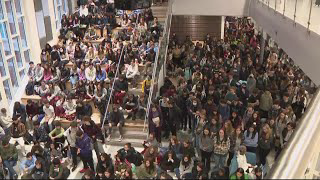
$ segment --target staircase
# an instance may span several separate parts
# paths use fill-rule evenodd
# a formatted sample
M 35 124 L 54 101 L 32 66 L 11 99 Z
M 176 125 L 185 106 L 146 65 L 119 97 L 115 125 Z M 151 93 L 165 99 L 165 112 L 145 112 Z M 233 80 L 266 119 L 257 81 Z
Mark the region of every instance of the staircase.
M 162 25 L 164 25 L 167 15 L 167 12 L 168 4 L 169 3 L 166 2 L 162 3 L 162 5 L 158 5 L 158 4 L 151 7 L 153 14 L 153 16 L 158 18 L 159 23 Z

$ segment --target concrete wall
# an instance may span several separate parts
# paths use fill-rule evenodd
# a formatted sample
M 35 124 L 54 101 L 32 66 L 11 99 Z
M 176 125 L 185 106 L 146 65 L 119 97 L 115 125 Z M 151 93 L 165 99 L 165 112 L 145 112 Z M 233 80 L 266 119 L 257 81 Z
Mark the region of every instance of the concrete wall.
M 172 9 L 174 15 L 196 15 L 225 16 L 225 15 L 232 16 L 242 16 L 248 12 L 247 9 L 249 1 L 247 0 L 174 0 L 173 4 Z
M 306 74 L 306 75 L 310 77 L 316 85 L 320 85 L 320 73 L 319 69 L 320 65 L 320 53 L 319 49 L 320 41 L 320 36 L 313 32 L 308 33 L 307 28 L 297 23 L 294 27 L 294 21 L 288 18 L 284 18 L 280 13 L 276 12 L 272 9 L 270 9 L 266 6 L 263 6 L 255 0 L 252 0 L 249 9 L 249 15 L 255 20 L 258 25 L 262 27 L 265 32 L 283 49 Z

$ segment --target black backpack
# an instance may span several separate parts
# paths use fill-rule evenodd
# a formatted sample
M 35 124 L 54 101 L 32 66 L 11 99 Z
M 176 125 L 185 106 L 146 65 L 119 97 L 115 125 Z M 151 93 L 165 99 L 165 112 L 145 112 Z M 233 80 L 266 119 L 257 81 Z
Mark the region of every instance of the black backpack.
M 34 93 L 34 83 L 32 82 L 28 82 L 27 87 L 26 85 L 25 91 L 26 95 L 33 95 Z

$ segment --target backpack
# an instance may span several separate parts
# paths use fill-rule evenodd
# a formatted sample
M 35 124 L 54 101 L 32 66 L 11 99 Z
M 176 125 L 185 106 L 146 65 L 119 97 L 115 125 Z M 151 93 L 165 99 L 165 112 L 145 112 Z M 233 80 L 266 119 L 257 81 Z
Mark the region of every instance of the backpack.
M 26 85 L 25 91 L 26 95 L 30 95 L 29 96 L 34 94 L 34 83 L 32 82 L 28 82 L 27 87 Z

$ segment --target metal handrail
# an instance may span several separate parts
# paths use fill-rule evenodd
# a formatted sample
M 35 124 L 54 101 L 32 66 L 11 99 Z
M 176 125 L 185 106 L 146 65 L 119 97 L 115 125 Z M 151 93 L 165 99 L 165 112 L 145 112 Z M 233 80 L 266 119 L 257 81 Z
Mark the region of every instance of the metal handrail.
M 268 173 L 265 179 L 297 179 L 304 178 L 308 165 L 316 153 L 319 153 L 318 145 L 320 138 L 320 120 L 319 116 L 320 104 L 320 89 L 318 89 L 313 98 L 302 118 L 301 117 L 300 122 L 289 140 L 285 148 L 281 152 L 276 162 Z
M 114 79 L 111 90 L 107 105 L 105 114 L 104 115 L 103 122 L 101 127 L 103 128 L 103 126 L 104 126 L 108 111 L 109 107 L 112 97 L 112 96 L 114 89 L 115 80 L 118 74 L 120 65 L 121 59 L 123 56 L 124 47 L 125 48 L 127 47 L 126 46 L 122 47 L 122 48 L 119 60 L 117 67 L 116 73 Z M 139 24 L 139 19 L 140 13 L 138 13 L 137 16 L 137 18 L 133 29 L 135 30 L 137 26 L 138 22 Z
M 145 132 L 148 118 L 151 104 L 152 102 L 155 85 L 158 83 L 158 78 L 156 81 L 157 67 L 158 69 L 159 59 L 159 53 L 162 46 L 165 45 L 167 46 L 167 44 L 162 44 L 162 39 L 159 42 L 158 49 L 156 53 L 155 61 L 154 64 L 152 77 L 150 90 L 149 93 L 147 105 L 143 131 Z M 165 31 L 169 30 L 167 29 L 168 25 L 168 19 L 171 18 L 172 14 L 171 7 L 172 9 L 172 0 L 169 0 L 168 5 L 167 13 L 167 17 L 164 24 L 164 30 L 162 33 L 162 38 L 168 38 L 170 37 L 164 37 L 165 35 L 169 36 L 170 34 Z M 165 57 L 167 56 L 165 53 Z M 164 64 L 163 62 L 162 66 Z M 170 33 L 170 28 L 169 31 Z M 167 49 L 166 52 L 167 54 Z
M 119 61 L 117 65 L 117 69 L 114 77 L 111 90 L 108 101 L 106 108 L 106 109 L 103 120 L 101 127 L 102 128 L 104 127 L 105 121 L 107 116 L 108 110 L 112 97 L 114 91 L 114 87 L 117 76 L 119 72 L 120 63 L 123 56 L 123 51 L 124 53 L 125 46 L 123 46 L 121 52 L 119 59 Z

